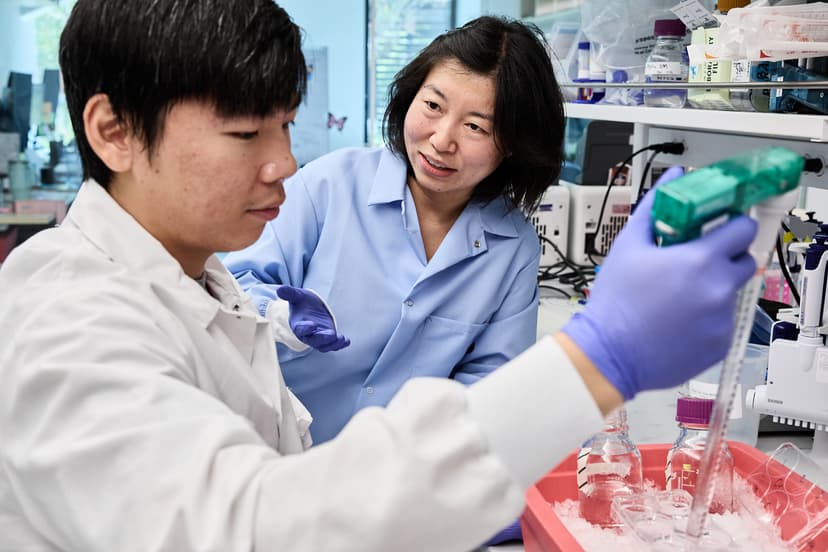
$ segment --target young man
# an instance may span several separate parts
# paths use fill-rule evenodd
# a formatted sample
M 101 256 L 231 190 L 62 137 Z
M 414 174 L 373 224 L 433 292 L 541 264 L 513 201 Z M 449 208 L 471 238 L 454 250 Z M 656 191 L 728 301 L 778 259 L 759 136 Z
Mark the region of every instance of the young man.
M 724 355 L 731 331 L 735 292 L 755 266 L 745 253 L 756 227 L 746 219 L 739 219 L 693 243 L 659 250 L 653 246 L 646 204 L 632 219 L 606 263 L 592 304 L 559 335 L 547 339 L 470 388 L 441 378 L 410 381 L 387 407 L 363 409 L 334 440 L 305 452 L 303 409 L 284 385 L 272 345 L 271 329 L 211 252 L 243 247 L 252 243 L 283 202 L 282 180 L 296 169 L 289 147 L 289 127 L 305 86 L 299 30 L 271 0 L 78 0 L 61 39 L 61 67 L 86 179 L 62 227 L 37 234 L 11 254 L 0 273 L 0 551 L 113 550 L 469 550 L 514 519 L 523 507 L 523 490 L 601 424 L 601 415 L 642 389 L 676 384 Z M 682 292 L 702 269 L 711 283 L 689 299 Z M 645 291 L 631 298 L 614 292 L 612 284 Z M 699 353 L 672 358 L 687 346 Z M 620 312 L 623 320 L 605 321 Z

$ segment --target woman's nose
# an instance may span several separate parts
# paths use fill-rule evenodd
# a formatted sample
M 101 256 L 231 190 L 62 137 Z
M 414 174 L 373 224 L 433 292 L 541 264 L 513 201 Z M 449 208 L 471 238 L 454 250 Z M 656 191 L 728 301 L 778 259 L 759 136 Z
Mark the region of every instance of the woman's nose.
M 434 129 L 429 139 L 430 142 L 436 151 L 452 153 L 456 147 L 456 142 L 453 132 L 453 127 L 446 121 L 437 124 Z

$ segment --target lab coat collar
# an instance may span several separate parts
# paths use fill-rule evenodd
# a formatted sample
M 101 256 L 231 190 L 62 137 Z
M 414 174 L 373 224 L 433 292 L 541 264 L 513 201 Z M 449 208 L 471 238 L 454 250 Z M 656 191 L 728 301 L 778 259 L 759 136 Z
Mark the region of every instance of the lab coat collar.
M 478 202 L 472 203 L 478 211 L 480 224 L 487 233 L 515 239 L 519 234 L 513 217 L 505 199 L 501 198 L 497 198 L 487 203 Z
M 368 200 L 369 205 L 392 203 L 402 201 L 405 196 L 407 185 L 407 161 L 387 148 L 383 148 L 369 195 Z
M 192 315 L 205 328 L 214 320 L 219 311 L 238 312 L 249 300 L 214 254 L 207 261 L 205 269 L 212 296 L 205 291 L 198 282 L 186 275 L 178 262 L 167 250 L 109 195 L 107 191 L 92 179 L 83 183 L 67 216 L 67 222 L 76 226 L 90 241 L 113 261 L 131 270 L 148 274 L 172 291 L 171 295 L 187 303 Z

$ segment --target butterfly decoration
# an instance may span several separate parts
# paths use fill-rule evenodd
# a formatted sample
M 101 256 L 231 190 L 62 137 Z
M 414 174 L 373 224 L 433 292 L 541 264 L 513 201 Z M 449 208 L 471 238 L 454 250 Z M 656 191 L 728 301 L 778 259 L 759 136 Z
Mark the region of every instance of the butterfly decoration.
M 336 127 L 340 132 L 343 130 L 345 123 L 347 119 L 347 116 L 344 116 L 338 119 L 331 113 L 329 111 L 328 116 L 327 127 L 330 129 Z

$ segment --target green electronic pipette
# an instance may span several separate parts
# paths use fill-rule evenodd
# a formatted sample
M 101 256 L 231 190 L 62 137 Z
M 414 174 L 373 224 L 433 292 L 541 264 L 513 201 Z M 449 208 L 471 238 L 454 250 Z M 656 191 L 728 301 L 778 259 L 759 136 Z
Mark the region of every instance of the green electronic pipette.
M 782 217 L 793 207 L 797 199 L 799 179 L 804 166 L 804 159 L 796 153 L 781 147 L 768 147 L 723 160 L 660 186 L 657 190 L 651 215 L 655 234 L 660 244 L 668 245 L 692 240 L 737 214 L 748 214 L 758 222 L 758 233 L 749 250 L 757 262 L 757 273 L 740 291 L 737 305 L 735 330 L 730 347 L 724 361 L 710 424 L 709 438 L 702 458 L 692 506 L 686 529 L 687 536 L 698 538 L 702 536 L 713 495 L 715 476 L 720 470 L 722 445 L 735 395 L 745 349 L 749 338 L 762 281 L 762 276 L 775 242 Z
M 724 160 L 692 172 L 682 177 L 667 183 L 657 189 L 652 214 L 656 234 L 663 245 L 687 241 L 695 238 L 731 216 L 747 213 L 750 207 L 765 200 L 797 188 L 805 160 L 796 153 L 782 147 L 767 147 Z

